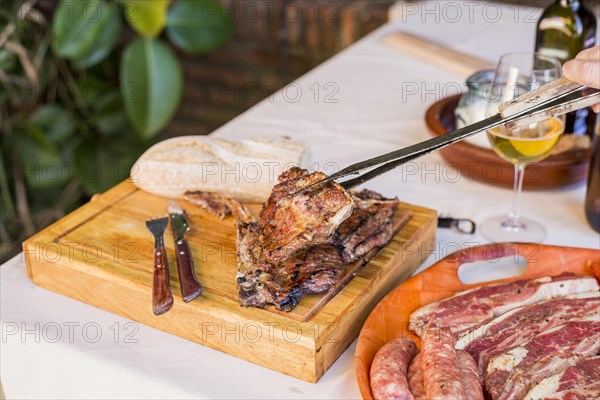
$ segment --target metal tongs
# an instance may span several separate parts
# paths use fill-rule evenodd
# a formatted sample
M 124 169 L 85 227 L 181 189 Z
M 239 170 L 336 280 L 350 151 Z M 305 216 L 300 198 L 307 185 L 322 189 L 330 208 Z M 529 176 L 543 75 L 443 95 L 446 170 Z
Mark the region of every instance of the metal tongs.
M 600 91 L 591 89 L 564 78 L 560 78 L 533 91 L 526 93 L 515 99 L 500 105 L 498 114 L 457 130 L 377 157 L 351 165 L 306 188 L 307 189 L 326 182 L 334 180 L 348 190 L 357 186 L 393 169 L 400 165 L 486 130 L 505 124 L 509 129 L 530 124 L 593 105 L 600 102 Z M 337 180 L 352 175 L 360 175 L 341 182 Z M 372 168 L 361 175 L 361 172 Z

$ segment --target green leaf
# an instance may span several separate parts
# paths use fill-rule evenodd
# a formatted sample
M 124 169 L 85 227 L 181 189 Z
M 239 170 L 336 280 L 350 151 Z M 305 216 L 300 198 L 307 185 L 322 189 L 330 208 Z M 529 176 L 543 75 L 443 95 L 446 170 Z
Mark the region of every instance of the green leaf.
M 138 143 L 127 140 L 121 141 L 100 141 L 92 143 L 88 142 L 81 143 L 75 151 L 75 161 L 77 173 L 82 183 L 82 187 L 88 195 L 92 195 L 96 193 L 102 193 L 129 176 L 132 165 L 143 151 L 145 147 Z
M 45 133 L 45 137 L 55 145 L 59 145 L 72 136 L 75 132 L 75 123 L 72 117 L 62 106 L 55 104 L 47 104 L 38 108 L 30 118 L 30 123 Z
M 121 2 L 125 5 L 124 14 L 126 19 L 134 30 L 143 36 L 152 38 L 157 36 L 161 32 L 165 25 L 167 20 L 167 9 L 169 4 L 169 0 L 122 0 Z
M 100 133 L 107 136 L 112 135 L 129 133 L 133 130 L 125 113 L 118 89 L 112 89 L 103 94 L 93 105 L 94 113 L 94 122 Z
M 0 69 L 4 70 L 5 71 L 11 71 L 15 65 L 16 63 L 16 55 L 12 52 L 6 49 L 2 48 L 1 50 L 0 48 Z
M 121 92 L 128 118 L 136 130 L 145 138 L 150 138 L 160 131 L 172 117 L 180 102 L 182 90 L 182 72 L 180 64 L 169 48 L 160 40 L 137 38 L 128 44 L 123 53 L 121 61 L 120 82 Z
M 89 66 L 102 60 L 115 45 L 120 31 L 120 22 L 117 12 L 117 7 L 102 0 L 62 0 L 55 14 L 52 26 L 52 32 L 53 46 L 56 52 L 61 56 L 78 62 L 82 65 Z
M 207 53 L 219 47 L 227 42 L 233 37 L 234 31 L 234 25 L 232 19 L 229 14 L 225 12 L 217 2 L 210 0 L 178 0 L 170 10 L 166 31 L 169 39 L 179 47 L 191 53 Z
M 27 130 L 18 134 L 15 139 L 16 151 L 20 158 L 23 168 L 23 173 L 28 187 L 34 189 L 43 189 L 64 186 L 72 177 L 73 168 L 63 161 L 57 146 L 48 140 L 40 129 L 32 127 Z
M 117 13 L 117 8 L 111 4 L 110 7 L 112 16 L 101 31 L 94 44 L 88 52 L 73 60 L 75 68 L 83 69 L 92 67 L 105 59 L 115 46 L 118 40 L 121 30 L 121 20 Z
M 93 107 L 104 95 L 105 92 L 111 89 L 113 85 L 102 79 L 101 79 L 89 74 L 87 74 L 81 78 L 77 82 L 77 88 L 83 99 L 87 104 Z

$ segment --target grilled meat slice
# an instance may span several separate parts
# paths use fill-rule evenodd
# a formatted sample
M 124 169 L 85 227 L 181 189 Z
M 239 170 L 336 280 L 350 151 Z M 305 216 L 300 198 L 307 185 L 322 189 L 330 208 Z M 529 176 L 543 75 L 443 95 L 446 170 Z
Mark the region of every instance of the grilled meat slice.
M 217 217 L 221 220 L 232 213 L 237 219 L 246 223 L 253 222 L 254 219 L 248 210 L 240 203 L 236 200 L 217 193 L 197 191 L 187 191 L 184 195 L 184 199 L 199 206 L 209 213 Z
M 302 190 L 325 178 L 325 174 L 318 172 L 313 173 L 294 167 L 283 173 L 279 178 L 279 184 L 274 187 L 272 194 L 260 214 L 258 225 L 261 246 L 263 250 L 265 258 L 272 262 L 284 260 L 304 246 L 328 242 L 331 236 L 342 222 L 349 217 L 353 207 L 353 200 L 351 194 L 338 184 L 334 182 L 328 182 L 309 189 Z
M 268 281 L 270 277 L 260 269 L 258 262 L 260 255 L 260 247 L 258 243 L 258 228 L 256 224 L 247 224 L 243 223 L 238 223 L 236 252 L 237 250 L 238 270 L 237 276 L 238 290 L 238 298 L 240 305 L 259 307 L 264 307 L 267 302 L 266 294 L 263 282 Z
M 399 205 L 398 199 L 385 199 L 379 194 L 369 190 L 354 193 L 355 198 L 354 203 L 354 210 L 348 219 L 341 224 L 337 231 L 343 251 L 344 261 L 348 263 L 353 261 L 365 255 L 374 248 L 380 248 L 384 246 L 391 240 L 393 233 L 392 218 Z
M 206 211 L 222 220 L 231 213 L 229 208 L 224 200 L 224 196 L 216 193 L 197 191 L 187 191 L 184 195 L 184 199 L 199 206 Z
M 280 310 L 289 311 L 297 304 L 304 295 L 312 293 L 321 293 L 328 290 L 343 278 L 345 274 L 345 266 L 339 245 L 332 243 L 324 243 L 313 246 L 306 246 L 287 258 L 276 263 L 271 263 L 261 257 L 260 248 L 257 244 L 257 225 L 250 225 L 245 228 L 240 227 L 238 233 L 238 294 L 240 305 L 246 306 L 263 307 L 267 304 L 273 304 Z
M 275 304 L 279 310 L 290 311 L 300 300 L 306 294 L 325 292 L 342 279 L 345 273 L 345 267 L 340 252 L 339 246 L 331 243 L 325 243 L 303 248 L 287 259 L 275 265 L 271 263 L 271 268 L 268 272 L 273 277 L 265 285 L 266 290 L 269 294 L 269 303 Z
M 306 190 L 301 190 L 326 177 L 321 172 L 313 173 L 293 167 L 281 176 L 262 212 L 257 223 L 240 222 L 238 226 L 238 280 L 239 305 L 261 307 L 273 303 L 279 310 L 290 311 L 305 294 L 326 292 L 345 278 L 347 264 L 374 249 L 385 245 L 393 237 L 392 216 L 398 205 L 398 200 L 387 200 L 373 192 L 363 191 L 353 196 L 336 183 L 331 182 Z

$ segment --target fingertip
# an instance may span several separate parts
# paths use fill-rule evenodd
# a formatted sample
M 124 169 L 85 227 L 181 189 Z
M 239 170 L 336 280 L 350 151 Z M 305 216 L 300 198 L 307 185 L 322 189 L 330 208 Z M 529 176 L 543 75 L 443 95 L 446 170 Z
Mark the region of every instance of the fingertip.
M 592 108 L 594 112 L 599 113 L 600 113 L 600 104 L 597 104 L 592 107 Z
M 582 60 L 573 59 L 564 64 L 563 69 L 563 74 L 566 78 L 585 86 L 596 88 L 599 88 L 600 84 L 600 61 Z
M 574 70 L 573 70 L 575 62 L 575 60 L 569 60 L 563 65 L 562 70 L 564 76 L 568 79 L 573 80 L 574 74 Z
M 576 55 L 575 59 L 580 60 L 591 60 L 600 61 L 600 45 L 599 45 L 583 50 Z

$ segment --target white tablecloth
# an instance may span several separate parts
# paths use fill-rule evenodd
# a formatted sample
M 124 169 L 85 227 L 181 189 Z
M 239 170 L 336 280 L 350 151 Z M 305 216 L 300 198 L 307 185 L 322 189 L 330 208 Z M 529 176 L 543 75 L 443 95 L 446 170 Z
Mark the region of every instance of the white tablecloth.
M 20 255 L 0 267 L 2 339 L 0 345 L 0 377 L 7 399 L 56 398 L 359 398 L 359 394 L 353 371 L 354 344 L 350 346 L 317 384 L 309 384 L 157 330 L 147 327 L 35 286 L 27 279 Z M 218 137 L 241 138 L 256 135 L 285 135 L 310 144 L 315 162 L 323 168 L 330 162 L 342 167 L 356 161 L 429 138 L 422 118 L 429 104 L 463 86 L 463 79 L 385 47 L 378 39 L 392 31 L 403 30 L 436 40 L 450 47 L 494 61 L 505 51 L 532 50 L 536 19 L 540 11 L 525 7 L 503 6 L 481 2 L 439 2 L 404 5 L 394 10 L 395 20 L 301 78 L 284 94 L 279 92 L 215 132 Z M 480 222 L 487 217 L 509 210 L 512 191 L 470 181 L 446 166 L 437 153 L 418 160 L 412 167 L 397 170 L 369 183 L 371 189 L 459 217 L 468 217 Z M 522 200 L 522 214 L 544 222 L 549 232 L 545 243 L 600 248 L 600 238 L 587 224 L 583 213 L 584 185 L 558 190 L 525 193 Z M 463 236 L 439 229 L 434 251 L 422 268 L 463 246 L 485 243 L 480 236 Z M 417 85 L 421 94 L 407 95 Z

